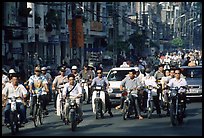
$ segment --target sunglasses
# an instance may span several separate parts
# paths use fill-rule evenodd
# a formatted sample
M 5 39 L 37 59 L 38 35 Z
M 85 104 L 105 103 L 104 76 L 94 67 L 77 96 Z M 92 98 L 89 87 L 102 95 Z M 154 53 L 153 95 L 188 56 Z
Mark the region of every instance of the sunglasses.
M 35 72 L 42 72 L 39 70 L 35 70 Z
M 97 72 L 97 74 L 102 74 L 102 72 Z
M 174 73 L 177 74 L 181 74 L 179 73 Z

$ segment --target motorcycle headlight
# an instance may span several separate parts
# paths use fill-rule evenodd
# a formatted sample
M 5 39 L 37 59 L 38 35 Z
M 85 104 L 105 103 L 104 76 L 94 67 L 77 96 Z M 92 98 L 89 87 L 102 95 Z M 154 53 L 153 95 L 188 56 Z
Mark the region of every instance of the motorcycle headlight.
M 113 89 L 112 88 L 108 88 L 107 92 L 108 90 L 108 93 L 112 93 L 113 91 Z
M 95 89 L 97 90 L 101 90 L 103 88 L 100 86 L 96 86 Z
M 171 97 L 175 97 L 177 94 L 177 92 L 175 91 L 171 91 L 170 95 Z

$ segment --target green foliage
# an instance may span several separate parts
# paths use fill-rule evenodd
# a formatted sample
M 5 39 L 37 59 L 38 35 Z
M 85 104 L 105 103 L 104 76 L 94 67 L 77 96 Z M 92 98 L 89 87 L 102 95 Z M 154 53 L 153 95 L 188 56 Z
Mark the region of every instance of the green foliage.
M 175 37 L 172 41 L 171 39 L 171 45 L 179 47 L 182 47 L 184 44 L 183 40 L 179 37 L 176 38 Z

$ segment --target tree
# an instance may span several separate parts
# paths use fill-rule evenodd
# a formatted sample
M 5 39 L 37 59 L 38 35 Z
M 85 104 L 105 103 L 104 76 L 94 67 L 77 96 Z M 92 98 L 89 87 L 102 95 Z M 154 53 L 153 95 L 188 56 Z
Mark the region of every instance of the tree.
M 175 39 L 171 40 L 171 43 L 173 46 L 180 47 L 180 48 L 183 47 L 184 43 L 182 39 L 180 37 L 176 37 L 178 38 L 173 38 Z

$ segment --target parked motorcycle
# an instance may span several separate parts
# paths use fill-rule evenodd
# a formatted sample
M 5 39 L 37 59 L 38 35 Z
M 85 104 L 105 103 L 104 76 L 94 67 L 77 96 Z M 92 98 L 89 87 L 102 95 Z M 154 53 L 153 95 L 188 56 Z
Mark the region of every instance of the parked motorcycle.
M 169 94 L 170 100 L 170 116 L 171 124 L 174 126 L 179 125 L 183 123 L 184 113 L 185 108 L 184 101 L 185 103 L 184 99 L 186 97 L 182 95 L 185 93 L 180 92 L 180 89 L 185 88 L 183 89 L 188 89 L 184 86 L 180 87 L 178 87 L 170 88 Z
M 104 114 L 107 112 L 105 102 L 105 96 L 104 87 L 99 85 L 98 85 L 94 87 L 93 88 L 92 101 L 92 105 L 93 113 L 95 113 L 96 117 L 96 119 L 103 118 L 104 118 Z

